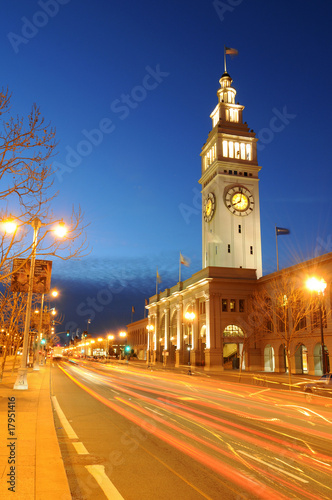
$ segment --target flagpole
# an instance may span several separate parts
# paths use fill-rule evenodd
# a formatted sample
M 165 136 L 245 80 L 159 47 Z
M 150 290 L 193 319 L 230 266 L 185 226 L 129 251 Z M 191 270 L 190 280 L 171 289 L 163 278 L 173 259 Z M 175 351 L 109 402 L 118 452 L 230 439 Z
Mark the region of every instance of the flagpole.
M 277 226 L 275 225 L 276 241 L 276 249 L 277 265 L 277 271 L 279 271 L 279 265 L 278 250 L 277 235 Z
M 158 268 L 157 266 L 156 279 L 156 296 L 158 293 Z
M 181 282 L 181 255 L 179 255 L 179 282 Z
M 227 72 L 226 69 L 226 47 L 224 44 L 224 70 L 225 74 Z

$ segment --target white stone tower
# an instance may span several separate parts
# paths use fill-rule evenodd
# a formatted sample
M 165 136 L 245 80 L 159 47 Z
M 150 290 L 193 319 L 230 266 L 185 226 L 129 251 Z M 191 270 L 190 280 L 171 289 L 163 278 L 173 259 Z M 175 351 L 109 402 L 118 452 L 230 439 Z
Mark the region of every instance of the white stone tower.
M 221 88 L 217 91 L 218 103 L 210 116 L 212 120 L 212 129 L 205 144 L 202 149 L 202 175 L 199 181 L 202 186 L 202 267 L 211 266 L 237 268 L 249 268 L 257 270 L 257 278 L 262 277 L 262 264 L 258 174 L 260 168 L 257 163 L 256 134 L 248 128 L 247 123 L 243 123 L 243 112 L 244 106 L 235 103 L 236 90 L 231 86 L 232 80 L 226 71 L 220 79 Z

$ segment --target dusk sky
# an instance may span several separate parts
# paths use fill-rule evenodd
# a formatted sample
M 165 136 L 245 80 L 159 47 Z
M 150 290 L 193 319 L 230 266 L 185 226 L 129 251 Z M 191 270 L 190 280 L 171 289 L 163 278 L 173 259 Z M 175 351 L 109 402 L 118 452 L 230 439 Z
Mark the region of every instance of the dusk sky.
M 131 321 L 131 307 L 135 305 L 134 321 L 143 317 L 144 299 L 155 293 L 157 265 L 162 279 L 160 290 L 172 286 L 178 281 L 180 251 L 191 260 L 191 267 L 182 269 L 183 280 L 201 269 L 200 151 L 211 129 L 210 114 L 216 105 L 220 78 L 223 72 L 223 45 L 238 49 L 238 56 L 227 60 L 227 68 L 237 92 L 236 101 L 245 106 L 244 119 L 259 137 L 260 193 L 263 262 L 263 274 L 276 271 L 275 225 L 290 229 L 292 234 L 278 238 L 281 268 L 332 250 L 331 209 L 331 103 L 331 34 L 332 4 L 326 0 L 279 0 L 159 1 L 17 0 L 5 4 L 0 21 L 2 70 L 0 83 L 13 93 L 13 113 L 27 114 L 35 101 L 40 107 L 43 115 L 56 129 L 59 143 L 53 165 L 56 171 L 55 184 L 60 193 L 53 204 L 54 214 L 67 220 L 72 208 L 80 205 L 85 215 L 90 254 L 78 261 L 53 261 L 52 284 L 60 289 L 59 308 L 66 317 L 60 330 L 84 331 L 90 317 L 89 331 L 94 335 L 116 332 Z

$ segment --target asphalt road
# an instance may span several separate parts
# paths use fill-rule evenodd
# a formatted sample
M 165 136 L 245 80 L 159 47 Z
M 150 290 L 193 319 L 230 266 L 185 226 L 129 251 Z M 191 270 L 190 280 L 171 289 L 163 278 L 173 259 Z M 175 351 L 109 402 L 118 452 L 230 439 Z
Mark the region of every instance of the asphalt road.
M 62 410 L 55 413 L 56 427 L 73 499 L 166 500 L 180 498 L 184 500 L 213 499 L 219 500 L 262 499 L 270 500 L 297 499 L 332 499 L 332 399 L 315 396 L 309 403 L 304 393 L 283 391 L 193 376 L 144 370 L 124 365 L 101 365 L 97 363 L 81 363 L 61 362 L 53 366 L 51 373 L 54 404 Z

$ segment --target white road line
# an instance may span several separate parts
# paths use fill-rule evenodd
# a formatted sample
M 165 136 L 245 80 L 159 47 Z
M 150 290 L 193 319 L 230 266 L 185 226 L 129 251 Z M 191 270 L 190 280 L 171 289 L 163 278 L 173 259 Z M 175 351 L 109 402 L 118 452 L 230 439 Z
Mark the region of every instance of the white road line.
M 85 467 L 95 479 L 103 491 L 106 496 L 108 500 L 125 500 L 115 487 L 106 474 L 105 469 L 103 465 L 90 465 Z
M 77 453 L 81 455 L 85 454 L 89 454 L 89 453 L 82 442 L 72 442 L 73 445 Z
M 248 454 L 245 452 L 241 450 L 236 450 L 243 455 L 244 455 L 251 459 L 259 462 L 269 467 L 297 480 L 304 483 L 308 483 L 310 481 L 307 481 L 295 475 L 288 472 L 260 459 L 252 456 L 253 455 Z
M 53 405 L 56 411 L 62 425 L 69 439 L 78 439 L 78 437 L 68 421 L 61 408 L 60 407 L 58 402 L 56 396 L 52 396 L 52 399 Z
M 165 415 L 157 411 L 145 406 L 144 408 L 159 415 L 163 416 Z

